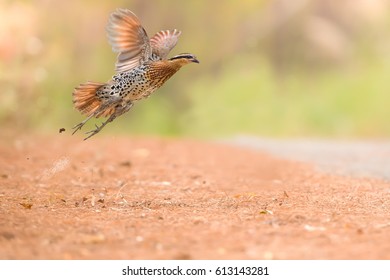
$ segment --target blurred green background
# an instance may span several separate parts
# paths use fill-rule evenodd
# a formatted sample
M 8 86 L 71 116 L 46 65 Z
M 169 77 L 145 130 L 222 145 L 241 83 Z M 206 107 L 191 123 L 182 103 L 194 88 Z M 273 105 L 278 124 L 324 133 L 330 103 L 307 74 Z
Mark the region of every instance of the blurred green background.
M 70 127 L 84 119 L 72 106 L 71 94 L 74 87 L 88 80 L 105 82 L 114 74 L 114 65 L 116 57 L 106 39 L 105 26 L 110 13 L 118 7 L 126 7 L 137 13 L 150 37 L 159 30 L 176 28 L 182 30 L 180 41 L 170 55 L 188 51 L 196 55 L 202 63 L 189 65 L 180 71 L 149 99 L 138 102 L 129 113 L 119 118 L 104 129 L 104 134 L 145 134 L 196 137 L 224 137 L 239 134 L 279 137 L 383 138 L 390 137 L 390 0 L 306 0 L 184 1 L 180 0 L 88 1 L 33 0 L 29 1 L 0 0 L 0 130 L 53 132 L 57 134 L 60 127 L 65 127 L 70 133 Z

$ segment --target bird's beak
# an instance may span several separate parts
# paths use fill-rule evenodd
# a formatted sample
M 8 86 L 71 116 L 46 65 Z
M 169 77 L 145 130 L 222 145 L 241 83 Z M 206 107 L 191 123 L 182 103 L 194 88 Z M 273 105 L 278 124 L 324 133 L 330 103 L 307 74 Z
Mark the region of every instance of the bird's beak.
M 196 58 L 192 58 L 191 61 L 195 63 L 199 63 L 199 62 Z

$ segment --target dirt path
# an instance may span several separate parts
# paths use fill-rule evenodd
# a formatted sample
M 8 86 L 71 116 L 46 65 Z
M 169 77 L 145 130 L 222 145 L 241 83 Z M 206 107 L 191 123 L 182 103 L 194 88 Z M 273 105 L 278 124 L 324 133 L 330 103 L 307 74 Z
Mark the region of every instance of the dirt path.
M 213 144 L 188 140 L 112 137 L 99 136 L 84 142 L 80 138 L 61 134 L 54 136 L 38 136 L 26 138 L 4 138 L 0 140 L 0 259 L 261 259 L 390 259 L 390 183 L 374 179 L 356 179 L 319 173 L 309 165 L 275 158 L 262 152 L 243 149 L 221 144 Z
M 370 141 L 366 140 L 356 140 L 350 141 L 315 139 L 283 139 L 279 140 L 275 139 L 260 138 L 243 136 L 239 136 L 223 142 L 231 143 L 235 145 L 268 152 L 278 157 L 306 162 L 314 163 L 318 170 L 326 172 L 331 174 L 346 175 L 363 178 L 368 177 L 379 178 L 390 182 L 390 142 L 383 140 Z

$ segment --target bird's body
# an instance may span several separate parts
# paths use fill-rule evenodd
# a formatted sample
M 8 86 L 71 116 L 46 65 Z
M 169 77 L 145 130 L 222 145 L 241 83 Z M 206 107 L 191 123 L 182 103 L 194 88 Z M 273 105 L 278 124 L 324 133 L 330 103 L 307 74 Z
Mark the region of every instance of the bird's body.
M 190 54 L 180 54 L 166 60 L 166 57 L 170 50 L 176 45 L 180 32 L 176 30 L 170 31 L 161 31 L 149 39 L 140 23 L 138 19 L 131 11 L 120 9 L 111 15 L 107 28 L 109 39 L 114 51 L 119 53 L 118 59 L 116 65 L 116 73 L 111 80 L 106 83 L 88 82 L 76 87 L 73 93 L 73 102 L 75 107 L 82 113 L 88 116 L 85 120 L 74 127 L 74 133 L 81 128 L 90 119 L 94 117 L 108 117 L 108 119 L 95 129 L 89 132 L 90 134 L 86 139 L 96 134 L 108 123 L 112 121 L 117 117 L 129 111 L 135 101 L 140 100 L 147 97 L 159 88 L 183 66 L 189 63 L 198 61 L 194 55 Z

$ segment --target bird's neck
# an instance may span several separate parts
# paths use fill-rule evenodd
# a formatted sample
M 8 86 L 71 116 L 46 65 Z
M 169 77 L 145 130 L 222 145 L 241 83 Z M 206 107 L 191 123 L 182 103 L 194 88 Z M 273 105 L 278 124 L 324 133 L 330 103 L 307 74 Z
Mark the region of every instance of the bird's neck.
M 171 61 L 163 60 L 161 61 L 157 61 L 152 64 L 151 63 L 151 68 L 156 75 L 161 76 L 165 76 L 168 78 L 169 78 L 177 72 L 184 64 L 179 62 L 180 61 Z

